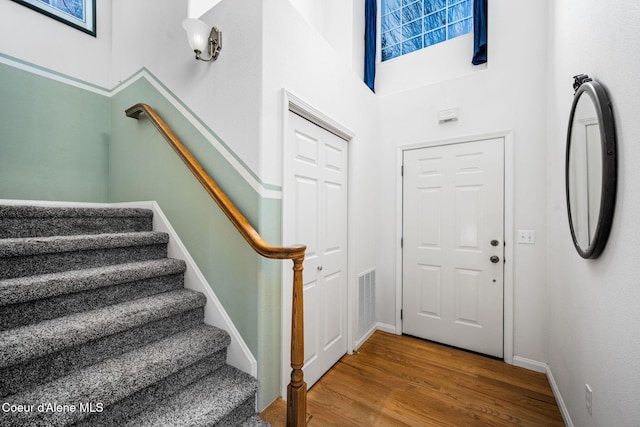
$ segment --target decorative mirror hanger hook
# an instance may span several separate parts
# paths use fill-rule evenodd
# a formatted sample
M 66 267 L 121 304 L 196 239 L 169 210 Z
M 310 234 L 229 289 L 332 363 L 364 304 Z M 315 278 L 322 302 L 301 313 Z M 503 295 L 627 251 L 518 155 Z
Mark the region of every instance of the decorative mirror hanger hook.
M 573 77 L 574 81 L 573 85 L 574 93 L 578 90 L 581 85 L 586 82 L 592 81 L 592 80 L 588 75 L 584 74 L 579 74 Z
M 187 32 L 189 43 L 191 48 L 195 53 L 195 58 L 202 61 L 209 62 L 216 60 L 218 58 L 222 45 L 222 34 L 220 30 L 215 27 L 209 28 L 207 24 L 200 20 L 192 18 L 188 18 L 183 21 L 183 27 Z M 202 53 L 206 48 L 208 51 L 208 57 L 206 58 L 202 57 Z

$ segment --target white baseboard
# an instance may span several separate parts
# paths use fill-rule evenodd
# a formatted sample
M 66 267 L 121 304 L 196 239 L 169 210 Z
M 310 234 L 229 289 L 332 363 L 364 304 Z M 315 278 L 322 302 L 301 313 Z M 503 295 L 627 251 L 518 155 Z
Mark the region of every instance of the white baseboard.
M 560 411 L 566 426 L 569 427 L 575 427 L 572 421 L 568 410 L 566 406 L 556 382 L 554 378 L 550 367 L 546 364 L 546 375 L 556 400 L 556 402 Z
M 513 365 L 524 368 L 534 371 L 542 373 L 546 373 L 548 367 L 546 363 L 518 356 L 513 356 Z
M 376 329 L 379 330 L 390 333 L 399 335 L 396 329 L 396 326 L 379 322 L 376 325 Z
M 0 199 L 0 205 L 25 205 L 29 206 L 52 207 L 94 207 L 94 208 L 115 206 L 116 204 L 93 202 L 75 202 L 53 201 L 24 200 L 4 199 Z
M 257 376 L 257 361 L 235 327 L 227 313 L 200 270 L 155 200 L 154 202 L 138 202 L 114 204 L 111 206 L 138 207 L 153 209 L 153 230 L 167 232 L 170 237 L 168 247 L 168 257 L 182 259 L 187 263 L 187 269 L 184 276 L 185 288 L 204 293 L 207 298 L 207 302 L 204 309 L 205 313 L 205 323 L 225 330 L 231 335 L 231 342 L 227 350 L 227 363 L 255 377 Z
M 373 325 L 369 331 L 368 331 L 360 338 L 355 342 L 354 351 L 354 352 L 363 344 L 370 338 L 377 329 L 377 325 Z
M 0 199 L 0 205 L 24 205 L 50 207 L 131 207 L 149 209 L 153 210 L 153 230 L 167 232 L 170 237 L 168 247 L 168 256 L 184 260 L 188 266 L 184 278 L 186 288 L 201 292 L 206 296 L 207 302 L 204 309 L 205 313 L 205 323 L 225 330 L 231 335 L 231 342 L 227 350 L 227 363 L 255 377 L 257 376 L 257 361 L 235 327 L 222 305 L 177 234 L 156 202 L 152 201 L 117 203 L 102 203 L 14 200 Z
M 513 356 L 513 365 L 521 367 L 538 372 L 546 374 L 549 383 L 566 426 L 569 427 L 575 427 L 572 421 L 568 410 L 555 380 L 552 372 L 548 364 L 543 362 L 538 361 L 518 356 Z

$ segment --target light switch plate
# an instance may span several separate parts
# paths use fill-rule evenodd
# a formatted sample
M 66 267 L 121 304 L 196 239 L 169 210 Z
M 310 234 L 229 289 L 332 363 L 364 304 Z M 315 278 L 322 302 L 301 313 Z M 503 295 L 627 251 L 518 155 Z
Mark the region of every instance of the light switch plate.
M 535 230 L 518 230 L 518 243 L 523 244 L 535 244 Z

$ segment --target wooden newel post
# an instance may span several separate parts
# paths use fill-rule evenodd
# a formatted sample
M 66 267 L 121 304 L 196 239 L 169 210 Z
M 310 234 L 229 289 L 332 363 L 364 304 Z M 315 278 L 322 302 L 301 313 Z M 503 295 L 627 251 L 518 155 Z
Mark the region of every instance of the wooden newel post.
M 302 368 L 304 363 L 304 352 L 303 281 L 302 273 L 304 257 L 293 259 L 294 267 L 292 309 L 291 352 L 291 380 L 287 389 L 287 427 L 297 427 L 306 426 L 307 418 L 306 400 L 307 389 Z

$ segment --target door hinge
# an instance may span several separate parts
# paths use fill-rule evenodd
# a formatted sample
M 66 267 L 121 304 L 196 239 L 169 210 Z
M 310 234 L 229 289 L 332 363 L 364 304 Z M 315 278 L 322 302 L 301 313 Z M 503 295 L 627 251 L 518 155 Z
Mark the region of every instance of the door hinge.
M 401 176 L 404 176 L 404 167 L 402 164 L 401 169 Z
M 401 320 L 403 320 L 403 309 L 401 309 L 400 316 Z
M 401 248 L 403 248 L 403 237 L 401 237 L 400 244 Z

